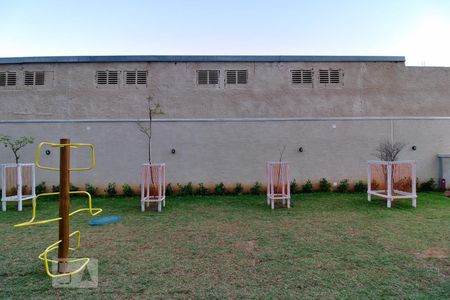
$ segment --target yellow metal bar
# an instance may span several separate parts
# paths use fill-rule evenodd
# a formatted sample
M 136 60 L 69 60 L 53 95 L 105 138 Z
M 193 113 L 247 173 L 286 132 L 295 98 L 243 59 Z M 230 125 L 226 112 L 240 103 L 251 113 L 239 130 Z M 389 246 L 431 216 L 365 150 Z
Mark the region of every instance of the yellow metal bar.
M 86 267 L 90 260 L 89 258 L 82 258 L 72 259 L 67 261 L 68 264 L 74 263 L 80 261 L 84 261 L 81 266 L 77 269 L 71 272 L 59 274 L 53 274 L 50 270 L 49 262 L 52 263 L 58 263 L 58 261 L 53 259 L 49 259 L 48 256 L 49 253 L 57 249 L 59 244 L 61 243 L 61 239 L 46 248 L 44 252 L 39 255 L 39 259 L 44 261 L 44 265 L 48 276 L 54 278 L 74 275 L 82 271 Z M 77 234 L 77 241 L 75 247 L 70 247 L 69 250 L 73 251 L 80 247 L 80 231 L 75 231 L 68 236 L 71 237 Z
M 46 272 L 48 276 L 53 278 L 69 276 L 79 273 L 87 266 L 90 260 L 89 258 L 82 258 L 67 260 L 68 265 L 78 262 L 82 262 L 81 266 L 77 269 L 68 273 L 54 274 L 50 271 L 49 263 L 60 263 L 56 260 L 47 258 L 49 253 L 57 249 L 62 241 L 60 240 L 49 246 L 38 256 L 40 260 L 43 260 Z M 85 171 L 93 169 L 95 165 L 95 151 L 92 144 L 77 143 L 61 144 L 47 142 L 43 142 L 38 145 L 36 153 L 35 162 L 37 168 L 54 171 L 58 171 L 61 169 L 40 165 L 39 160 L 41 149 L 44 145 L 48 145 L 51 147 L 63 147 L 68 146 L 75 149 L 82 147 L 89 147 L 91 150 L 91 164 L 89 167 L 81 168 L 72 168 L 68 171 Z M 59 195 L 59 192 L 54 192 L 52 193 L 45 193 L 35 196 L 32 201 L 32 216 L 30 220 L 26 222 L 14 225 L 16 227 L 22 227 L 41 224 L 44 224 L 61 220 L 61 217 L 39 221 L 35 221 L 36 217 L 37 198 L 47 196 Z M 69 217 L 83 211 L 88 211 L 93 217 L 103 211 L 99 208 L 92 208 L 92 197 L 87 191 L 72 191 L 68 194 L 83 194 L 88 196 L 88 207 L 79 209 L 69 213 Z M 80 248 L 81 236 L 80 231 L 75 231 L 69 235 L 69 238 L 77 235 L 75 247 L 69 247 L 70 252 Z
M 59 168 L 50 167 L 46 166 L 42 166 L 39 162 L 39 159 L 42 146 L 47 145 L 51 146 L 52 147 L 59 147 L 70 146 L 71 148 L 88 147 L 91 149 L 91 164 L 89 167 L 77 168 L 70 168 L 69 171 L 85 171 L 93 169 L 95 166 L 95 152 L 93 144 L 77 143 L 65 144 L 61 144 L 46 142 L 41 142 L 38 146 L 36 153 L 35 160 L 35 166 L 41 169 L 55 171 L 59 171 Z
M 37 198 L 44 196 L 59 195 L 59 192 L 54 192 L 50 193 L 46 193 L 40 194 L 34 197 L 32 201 L 32 217 L 29 221 L 22 223 L 14 225 L 14 227 L 23 227 L 27 226 L 44 224 L 57 221 L 61 219 L 60 217 L 56 218 L 38 221 L 34 221 L 36 217 Z M 97 215 L 103 211 L 99 208 L 92 208 L 92 197 L 88 192 L 84 191 L 72 191 L 68 194 L 84 194 L 88 196 L 88 208 L 82 208 L 70 213 L 69 216 L 75 215 L 80 212 L 87 211 L 93 216 Z

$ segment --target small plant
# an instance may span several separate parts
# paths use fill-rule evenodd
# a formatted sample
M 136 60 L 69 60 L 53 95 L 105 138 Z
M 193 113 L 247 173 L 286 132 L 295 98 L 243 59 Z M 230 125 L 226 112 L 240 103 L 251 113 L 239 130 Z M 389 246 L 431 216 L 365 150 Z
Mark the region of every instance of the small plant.
M 60 192 L 60 185 L 52 185 L 52 192 Z M 69 191 L 78 191 L 79 189 L 79 188 L 75 186 L 71 183 L 69 185 Z
M 322 178 L 319 183 L 319 190 L 322 192 L 330 192 L 331 188 L 331 183 L 327 181 L 327 179 L 326 178 Z
M 366 192 L 367 190 L 367 185 L 361 180 L 360 180 L 356 182 L 354 186 L 354 191 L 357 192 Z
M 342 179 L 337 187 L 337 191 L 341 193 L 345 193 L 348 192 L 349 187 L 349 183 L 348 179 L 344 179 L 343 181 Z
M 234 190 L 234 194 L 237 195 L 242 195 L 243 191 L 243 187 L 242 184 L 238 183 L 236 183 Z
M 33 144 L 34 142 L 34 137 L 28 137 L 24 136 L 16 139 L 10 136 L 0 134 L 0 143 L 3 143 L 5 147 L 10 148 L 14 155 L 16 164 L 18 164 L 20 159 L 19 150 L 29 144 Z
M 79 191 L 79 188 L 76 186 L 75 186 L 71 183 L 70 182 L 69 189 L 71 191 Z
M 290 192 L 291 194 L 295 194 L 298 193 L 298 185 L 295 179 L 294 178 L 292 182 L 291 180 L 290 187 Z
M 106 193 L 110 196 L 115 196 L 117 194 L 116 187 L 116 183 L 114 182 L 112 183 L 108 183 L 108 185 L 106 189 L 105 190 Z
M 46 192 L 46 184 L 43 180 L 40 184 L 36 185 L 35 190 L 36 194 L 38 195 Z
M 89 193 L 92 197 L 93 196 L 96 194 L 97 188 L 92 185 L 93 184 L 87 183 L 85 185 L 85 191 Z
M 166 196 L 170 196 L 174 195 L 174 192 L 172 187 L 170 183 L 168 185 L 167 183 L 166 190 Z
M 420 186 L 420 191 L 423 192 L 427 192 L 436 190 L 436 183 L 434 179 L 432 178 L 428 179 L 430 180 L 421 183 Z
M 261 184 L 257 181 L 256 183 L 255 181 L 254 187 L 253 185 L 250 189 L 250 194 L 255 195 L 260 195 L 261 193 L 262 188 Z
M 133 191 L 130 185 L 126 183 L 125 182 L 122 186 L 123 195 L 129 197 L 133 195 Z
M 311 180 L 307 180 L 303 185 L 302 188 L 302 192 L 305 193 L 309 193 L 313 192 L 313 186 Z
M 193 189 L 192 183 L 190 182 L 184 186 L 183 189 L 183 194 L 187 195 L 188 196 L 192 196 L 194 194 Z
M 221 183 L 215 185 L 214 191 L 215 195 L 224 195 L 226 191 L 225 184 L 224 186 L 223 182 L 219 182 Z
M 199 183 L 198 186 L 198 188 L 196 192 L 197 195 L 204 196 L 208 195 L 208 190 L 204 185 L 204 183 Z
M 190 181 L 188 184 L 184 185 L 184 186 L 178 183 L 177 184 L 177 185 L 179 189 L 179 195 L 182 196 L 192 196 L 194 194 L 193 191 L 192 183 Z
M 162 115 L 166 114 L 162 111 L 159 101 L 155 100 L 152 96 L 148 96 L 147 99 L 147 109 L 148 117 L 149 119 L 147 124 L 146 124 L 142 122 L 137 122 L 140 131 L 147 136 L 148 148 L 148 164 L 152 162 L 151 158 L 152 136 L 153 131 L 152 130 L 152 125 L 153 117 L 157 115 Z

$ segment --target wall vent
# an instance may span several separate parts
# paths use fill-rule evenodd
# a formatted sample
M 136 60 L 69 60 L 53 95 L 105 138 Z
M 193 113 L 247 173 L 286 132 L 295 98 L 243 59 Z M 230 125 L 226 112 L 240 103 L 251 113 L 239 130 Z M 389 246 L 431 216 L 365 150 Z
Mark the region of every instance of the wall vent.
M 140 85 L 145 85 L 147 84 L 148 72 L 146 71 L 137 71 L 137 84 Z
M 313 70 L 311 69 L 301 69 L 297 70 L 291 70 L 291 83 L 294 84 L 312 84 L 313 82 Z
M 24 74 L 24 85 L 27 86 L 37 86 L 44 85 L 45 83 L 45 72 L 43 71 L 25 71 Z
M 219 84 L 219 70 L 198 70 L 197 73 L 197 83 L 200 85 L 215 85 Z
M 119 81 L 119 71 L 112 71 L 108 70 L 106 71 L 97 71 L 96 75 L 96 79 L 97 85 L 118 85 Z
M 335 84 L 337 84 L 341 82 L 341 78 L 339 70 L 330 70 L 330 83 Z
M 148 72 L 146 71 L 126 71 L 125 74 L 125 83 L 128 85 L 145 85 L 147 84 Z
M 319 83 L 324 84 L 338 84 L 342 83 L 342 73 L 340 69 L 331 69 L 327 70 L 319 70 Z
M 248 78 L 248 71 L 246 70 L 227 70 L 226 73 L 226 83 L 229 84 L 247 84 Z
M 0 72 L 0 86 L 16 86 L 17 82 L 17 77 L 16 72 Z

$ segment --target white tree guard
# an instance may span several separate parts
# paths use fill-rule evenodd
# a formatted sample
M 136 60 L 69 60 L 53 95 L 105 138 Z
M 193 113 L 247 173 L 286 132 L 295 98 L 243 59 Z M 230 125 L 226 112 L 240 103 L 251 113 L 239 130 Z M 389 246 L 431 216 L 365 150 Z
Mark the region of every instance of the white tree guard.
M 2 206 L 2 211 L 6 211 L 6 202 L 10 201 L 14 201 L 18 202 L 18 211 L 22 211 L 22 201 L 32 199 L 36 196 L 35 191 L 35 167 L 34 163 L 20 163 L 18 164 L 1 164 L 2 198 L 1 196 Z
M 162 211 L 161 210 L 161 205 L 165 208 L 165 191 L 166 187 L 165 180 L 165 173 L 166 171 L 165 164 L 149 164 L 147 163 L 142 165 L 141 186 L 141 210 L 145 212 L 145 207 L 150 205 L 150 202 L 158 202 L 158 212 Z
M 267 204 L 272 206 L 270 208 L 275 209 L 275 200 L 282 200 L 284 205 L 290 208 L 290 187 L 289 166 L 287 162 L 266 162 L 267 196 Z
M 371 201 L 371 196 L 373 195 L 387 199 L 387 207 L 390 208 L 392 203 L 395 199 L 412 199 L 412 206 L 416 207 L 417 203 L 416 184 L 416 161 L 368 161 L 368 172 L 367 170 L 368 178 L 368 201 Z

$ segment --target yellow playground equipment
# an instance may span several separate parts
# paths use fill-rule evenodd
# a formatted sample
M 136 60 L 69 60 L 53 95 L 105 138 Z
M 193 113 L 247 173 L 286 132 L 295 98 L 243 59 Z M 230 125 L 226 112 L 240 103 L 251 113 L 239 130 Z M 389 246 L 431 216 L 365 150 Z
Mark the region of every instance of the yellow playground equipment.
M 49 223 L 59 221 L 59 240 L 49 246 L 39 255 L 39 259 L 44 261 L 44 264 L 47 275 L 53 278 L 73 275 L 83 270 L 88 265 L 90 258 L 85 258 L 69 259 L 68 253 L 79 248 L 81 235 L 79 230 L 69 233 L 69 221 L 70 217 L 80 212 L 87 211 L 93 216 L 97 215 L 103 211 L 99 208 L 92 208 L 92 199 L 90 194 L 85 191 L 69 191 L 70 179 L 70 171 L 85 171 L 93 169 L 95 165 L 95 156 L 93 144 L 70 143 L 70 139 L 60 139 L 60 144 L 45 142 L 38 144 L 35 161 L 36 167 L 46 170 L 56 171 L 60 171 L 60 192 L 46 193 L 40 194 L 34 197 L 32 203 L 32 218 L 28 221 L 14 226 L 17 227 L 22 227 Z M 45 220 L 36 220 L 36 213 L 37 199 L 44 196 L 50 196 L 53 195 L 59 195 L 59 217 Z M 70 148 L 89 147 L 91 154 L 91 166 L 82 168 L 70 168 Z M 41 149 L 44 145 L 60 148 L 60 167 L 58 168 L 44 166 L 40 165 L 39 160 Z M 69 212 L 71 194 L 83 194 L 88 196 L 88 207 Z M 58 273 L 52 273 L 48 263 L 58 263 Z M 58 249 L 58 260 L 48 258 L 49 253 Z M 70 239 L 76 235 L 76 246 L 70 247 Z M 74 270 L 70 268 L 75 263 L 82 264 Z

